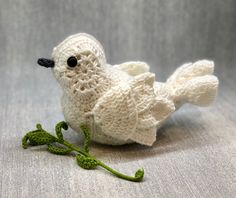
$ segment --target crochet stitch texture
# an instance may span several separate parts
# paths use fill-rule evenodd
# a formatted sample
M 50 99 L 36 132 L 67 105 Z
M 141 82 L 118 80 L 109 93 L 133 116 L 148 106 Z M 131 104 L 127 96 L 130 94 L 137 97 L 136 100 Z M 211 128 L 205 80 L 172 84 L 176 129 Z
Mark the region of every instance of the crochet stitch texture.
M 128 62 L 112 66 L 106 63 L 105 53 L 102 46 L 95 38 L 88 34 L 80 33 L 67 38 L 54 49 L 52 55 L 55 65 L 52 70 L 57 80 L 63 89 L 62 106 L 66 122 L 76 131 L 80 133 L 80 125 L 85 123 L 91 130 L 91 140 L 104 144 L 119 145 L 134 142 L 150 146 L 156 141 L 156 131 L 171 114 L 185 103 L 189 103 L 200 106 L 207 106 L 213 101 L 216 95 L 218 86 L 218 81 L 217 77 L 213 75 L 214 67 L 214 62 L 207 60 L 201 60 L 194 63 L 187 63 L 181 66 L 167 79 L 166 83 L 162 83 L 155 81 L 155 74 L 149 71 L 149 66 L 143 62 Z M 77 65 L 72 67 L 68 66 L 68 59 L 73 56 L 73 61 L 77 61 Z

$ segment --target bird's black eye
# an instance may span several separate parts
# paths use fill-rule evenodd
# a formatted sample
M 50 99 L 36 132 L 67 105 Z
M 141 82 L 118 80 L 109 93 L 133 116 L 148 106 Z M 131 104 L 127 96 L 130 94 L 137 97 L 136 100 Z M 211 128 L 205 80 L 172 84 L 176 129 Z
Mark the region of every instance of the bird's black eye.
M 67 61 L 67 65 L 70 67 L 75 67 L 77 64 L 77 58 L 73 56 L 72 56 L 68 58 Z

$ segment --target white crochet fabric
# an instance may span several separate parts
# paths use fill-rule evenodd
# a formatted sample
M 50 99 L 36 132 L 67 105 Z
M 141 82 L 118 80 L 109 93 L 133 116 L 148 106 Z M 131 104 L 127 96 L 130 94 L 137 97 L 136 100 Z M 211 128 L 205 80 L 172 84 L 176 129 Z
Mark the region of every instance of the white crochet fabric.
M 143 62 L 127 62 L 119 65 L 111 66 L 106 63 L 105 54 L 101 45 L 96 39 L 89 35 L 83 33 L 70 36 L 56 47 L 55 47 L 52 55 L 55 63 L 53 73 L 63 89 L 62 106 L 65 119 L 75 131 L 80 131 L 81 122 L 87 124 L 91 130 L 91 140 L 105 144 L 118 145 L 133 142 L 151 146 L 156 141 L 156 131 L 169 116 L 184 103 L 190 103 L 201 106 L 208 106 L 215 98 L 218 86 L 218 79 L 213 75 L 214 65 L 213 61 L 203 60 L 185 64 L 178 68 L 168 79 L 166 83 L 160 83 L 155 81 L 155 74 L 149 72 L 149 66 Z M 77 66 L 72 68 L 67 65 L 67 59 L 72 56 L 77 57 Z

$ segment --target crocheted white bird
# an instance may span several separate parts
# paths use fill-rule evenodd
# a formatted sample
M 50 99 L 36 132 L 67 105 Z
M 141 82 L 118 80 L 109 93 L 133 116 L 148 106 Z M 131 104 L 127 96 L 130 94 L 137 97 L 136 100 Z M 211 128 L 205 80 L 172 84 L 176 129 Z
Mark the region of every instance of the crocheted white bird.
M 83 123 L 88 125 L 91 130 L 91 140 L 104 144 L 119 145 L 134 142 L 150 146 L 156 141 L 156 131 L 172 113 L 185 103 L 190 103 L 201 106 L 208 106 L 215 98 L 218 86 L 218 79 L 213 75 L 214 65 L 213 61 L 203 60 L 185 64 L 180 67 L 167 79 L 166 83 L 155 82 L 155 73 L 149 72 L 149 66 L 143 62 L 128 62 L 118 65 L 112 66 L 107 64 L 103 48 L 99 42 L 93 37 L 87 34 L 81 33 L 70 36 L 53 49 L 52 60 L 42 58 L 37 61 L 39 65 L 52 68 L 53 73 L 60 84 L 63 90 L 62 104 L 64 116 L 70 127 L 76 131 L 80 131 L 80 125 Z

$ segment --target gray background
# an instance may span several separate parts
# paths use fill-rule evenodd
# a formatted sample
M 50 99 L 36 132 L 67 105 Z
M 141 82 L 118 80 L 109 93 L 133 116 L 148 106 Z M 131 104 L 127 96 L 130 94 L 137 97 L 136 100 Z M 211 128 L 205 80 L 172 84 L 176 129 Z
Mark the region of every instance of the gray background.
M 232 0 L 188 0 L 160 0 L 98 1 L 86 0 L 82 1 L 42 0 L 38 1 L 28 0 L 0 0 L 0 154 L 0 197 L 235 197 L 236 191 L 236 165 L 235 161 L 236 93 L 236 1 Z M 173 115 L 163 128 L 157 133 L 158 141 L 150 148 L 138 145 L 132 145 L 120 147 L 112 147 L 96 144 L 92 144 L 92 152 L 100 159 L 114 167 L 128 174 L 133 174 L 138 167 L 144 167 L 146 172 L 144 183 L 133 183 L 118 179 L 101 170 L 84 171 L 76 165 L 73 157 L 57 156 L 47 153 L 43 147 L 23 150 L 20 145 L 21 138 L 26 131 L 34 129 L 35 123 L 40 122 L 47 129 L 52 131 L 55 123 L 63 119 L 60 106 L 60 99 L 61 91 L 50 71 L 36 66 L 37 57 L 50 57 L 52 48 L 59 42 L 69 35 L 77 32 L 86 32 L 95 36 L 104 46 L 108 62 L 113 64 L 133 60 L 141 60 L 149 63 L 158 80 L 164 81 L 175 68 L 184 62 L 193 61 L 204 58 L 213 59 L 216 65 L 216 74 L 221 82 L 218 97 L 214 104 L 207 108 L 199 108 L 188 105 Z M 65 136 L 70 140 L 77 143 L 81 142 L 81 138 L 71 131 Z

